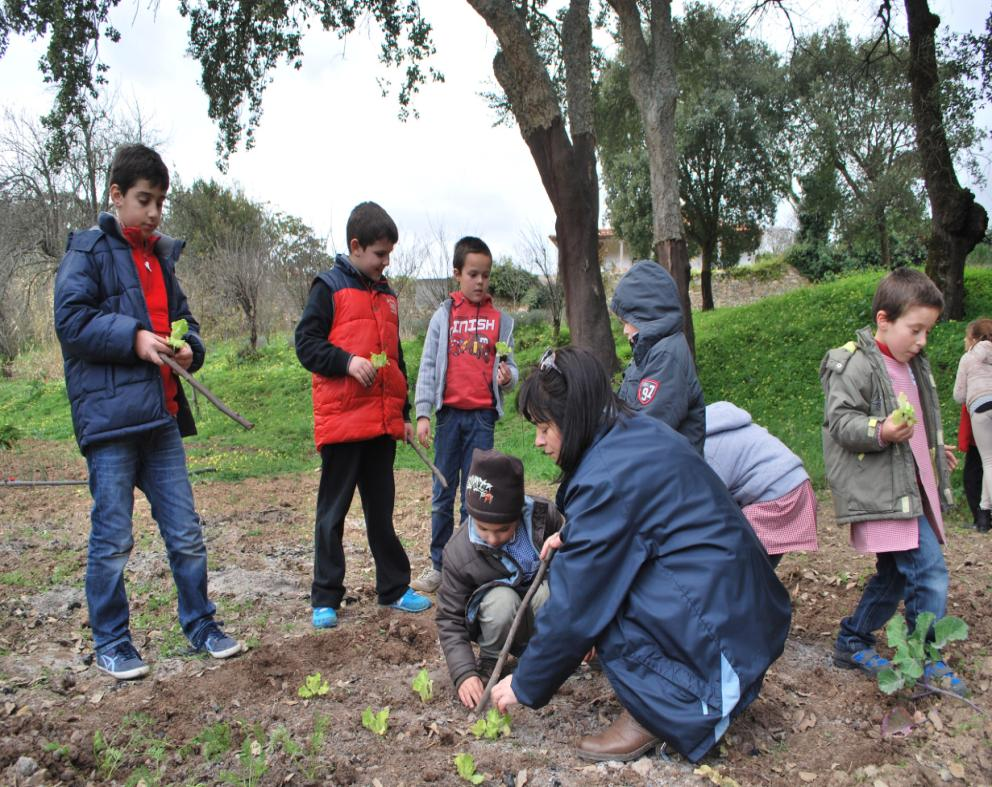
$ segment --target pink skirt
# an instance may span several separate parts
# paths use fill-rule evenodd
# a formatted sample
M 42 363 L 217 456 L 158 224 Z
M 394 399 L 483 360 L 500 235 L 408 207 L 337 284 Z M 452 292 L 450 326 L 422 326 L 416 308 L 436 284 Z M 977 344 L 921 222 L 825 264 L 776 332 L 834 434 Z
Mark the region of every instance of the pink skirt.
M 742 512 L 770 556 L 795 551 L 816 551 L 818 547 L 816 535 L 817 512 L 817 502 L 810 480 L 806 481 L 779 499 L 755 503 L 742 508 Z

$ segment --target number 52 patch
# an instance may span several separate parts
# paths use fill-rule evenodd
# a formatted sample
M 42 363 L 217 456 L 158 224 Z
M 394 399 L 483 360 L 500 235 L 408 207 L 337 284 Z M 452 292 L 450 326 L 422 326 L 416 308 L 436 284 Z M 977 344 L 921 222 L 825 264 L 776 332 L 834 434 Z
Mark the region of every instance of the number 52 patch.
M 637 398 L 639 403 L 643 406 L 648 405 L 655 397 L 660 387 L 660 383 L 656 380 L 649 378 L 645 378 L 639 382 Z

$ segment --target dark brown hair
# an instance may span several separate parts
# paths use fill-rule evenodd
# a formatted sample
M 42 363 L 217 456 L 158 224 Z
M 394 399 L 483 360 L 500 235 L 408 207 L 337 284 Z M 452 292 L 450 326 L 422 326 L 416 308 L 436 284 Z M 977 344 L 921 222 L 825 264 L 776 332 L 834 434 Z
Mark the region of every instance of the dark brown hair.
M 992 319 L 988 318 L 978 318 L 967 325 L 966 336 L 974 342 L 985 341 L 992 341 Z
M 118 147 L 111 165 L 109 181 L 112 185 L 116 184 L 123 195 L 141 179 L 146 179 L 151 185 L 168 191 L 170 181 L 169 170 L 158 153 L 154 150 L 142 144 L 131 144 Z
M 487 244 L 479 238 L 472 236 L 466 236 L 457 241 L 454 248 L 453 259 L 453 266 L 455 270 L 462 271 L 466 258 L 469 253 L 485 254 L 492 261 L 492 254 Z
M 939 289 L 925 274 L 915 269 L 901 267 L 893 270 L 881 280 L 876 290 L 872 305 L 872 318 L 877 321 L 877 313 L 884 311 L 889 321 L 894 322 L 909 309 L 917 306 L 932 307 L 942 312 L 944 305 L 944 299 Z
M 346 227 L 346 242 L 350 249 L 351 239 L 357 239 L 359 246 L 363 249 L 380 240 L 386 240 L 395 245 L 398 240 L 398 230 L 396 224 L 386 211 L 376 203 L 368 201 L 359 204 L 352 211 L 348 219 Z

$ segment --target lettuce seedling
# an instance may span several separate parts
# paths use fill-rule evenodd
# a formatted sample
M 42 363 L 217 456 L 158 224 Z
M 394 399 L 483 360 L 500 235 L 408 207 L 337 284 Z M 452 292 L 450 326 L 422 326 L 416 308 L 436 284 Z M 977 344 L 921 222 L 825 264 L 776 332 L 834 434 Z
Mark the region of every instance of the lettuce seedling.
M 384 736 L 388 728 L 388 718 L 390 709 L 388 706 L 377 712 L 373 712 L 370 706 L 363 711 L 362 718 L 362 725 L 366 728 L 378 735 Z
M 389 360 L 385 351 L 378 353 L 372 353 L 370 356 L 370 361 L 375 369 L 379 369 L 389 365 Z
M 326 695 L 329 691 L 329 685 L 328 681 L 322 679 L 322 673 L 318 672 L 312 675 L 307 675 L 303 684 L 298 690 L 298 696 L 305 699 Z
M 473 784 L 481 784 L 485 779 L 484 775 L 476 772 L 476 767 L 472 755 L 465 753 L 460 753 L 454 756 L 454 761 L 459 777 Z
M 470 731 L 478 738 L 484 738 L 490 740 L 495 740 L 501 735 L 509 735 L 511 731 L 509 714 L 500 714 L 496 708 L 490 708 L 485 717 L 478 720 L 470 727 Z
M 907 424 L 911 426 L 917 423 L 916 413 L 914 408 L 904 392 L 900 392 L 897 398 L 898 406 L 890 415 L 892 423 L 896 425 Z
M 432 699 L 433 693 L 433 681 L 429 676 L 427 669 L 421 669 L 411 684 L 413 691 L 418 694 L 424 703 L 428 702 Z
M 166 341 L 174 350 L 181 350 L 185 343 L 184 338 L 189 331 L 188 321 L 184 318 L 171 322 L 171 334 Z

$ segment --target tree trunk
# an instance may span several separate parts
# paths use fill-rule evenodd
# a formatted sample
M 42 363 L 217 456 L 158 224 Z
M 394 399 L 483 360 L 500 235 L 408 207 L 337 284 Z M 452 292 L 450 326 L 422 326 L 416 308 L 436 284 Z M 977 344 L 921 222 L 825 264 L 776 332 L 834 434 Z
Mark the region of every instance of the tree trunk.
M 494 75 L 505 92 L 514 117 L 533 158 L 556 215 L 556 228 L 559 256 L 559 272 L 565 297 L 565 312 L 573 343 L 591 350 L 611 374 L 619 368 L 606 302 L 599 260 L 598 237 L 599 186 L 596 168 L 592 89 L 591 28 L 588 0 L 571 0 L 561 24 L 568 110 L 568 130 L 550 77 L 522 13 L 513 0 L 467 0 L 498 38 L 500 49 L 493 61 Z
M 651 39 L 647 41 L 638 3 L 633 0 L 607 0 L 619 17 L 621 36 L 630 77 L 630 90 L 639 110 L 648 154 L 652 204 L 652 227 L 656 258 L 671 273 L 678 287 L 683 310 L 683 330 L 691 352 L 695 355 L 694 334 L 689 293 L 689 260 L 683 229 L 677 165 L 677 150 L 675 136 L 675 115 L 678 90 L 675 69 L 674 42 L 670 0 L 651 0 L 647 27 Z
M 883 208 L 879 213 L 876 222 L 876 226 L 879 233 L 879 245 L 882 265 L 885 270 L 890 270 L 892 266 L 891 245 L 888 231 L 886 214 Z
M 712 310 L 714 306 L 712 291 L 712 271 L 716 248 L 714 244 L 707 244 L 702 247 L 701 259 L 702 257 L 702 262 L 700 274 L 701 296 L 701 305 L 703 311 Z
M 945 301 L 943 316 L 947 319 L 961 319 L 964 315 L 964 265 L 968 254 L 984 236 L 988 225 L 988 216 L 985 208 L 975 202 L 974 193 L 960 186 L 955 172 L 944 129 L 943 114 L 939 99 L 939 81 L 935 51 L 935 33 L 941 19 L 930 11 L 927 0 L 905 0 L 908 23 L 910 50 L 908 75 L 911 86 L 914 125 L 932 217 L 926 272 L 943 292 Z

